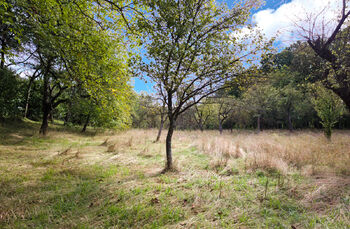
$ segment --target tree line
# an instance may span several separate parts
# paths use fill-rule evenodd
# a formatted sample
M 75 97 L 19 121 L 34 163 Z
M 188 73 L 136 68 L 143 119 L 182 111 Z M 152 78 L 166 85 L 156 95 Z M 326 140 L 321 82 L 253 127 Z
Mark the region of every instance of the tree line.
M 180 116 L 176 126 L 179 129 L 216 130 L 222 133 L 223 129 L 231 130 L 236 129 L 255 129 L 259 132 L 264 129 L 284 129 L 292 131 L 298 129 L 326 128 L 327 136 L 331 135 L 331 128 L 346 129 L 350 128 L 350 115 L 343 101 L 331 90 L 324 87 L 321 82 L 315 79 L 315 71 L 309 67 L 317 63 L 318 59 L 306 42 L 296 42 L 278 53 L 274 54 L 269 54 L 262 59 L 259 73 L 250 78 L 250 82 L 231 82 L 229 87 L 221 90 L 197 104 Z M 157 100 L 157 96 L 142 94 L 137 97 L 133 115 L 133 128 L 160 128 L 161 117 L 164 113 L 161 101 Z

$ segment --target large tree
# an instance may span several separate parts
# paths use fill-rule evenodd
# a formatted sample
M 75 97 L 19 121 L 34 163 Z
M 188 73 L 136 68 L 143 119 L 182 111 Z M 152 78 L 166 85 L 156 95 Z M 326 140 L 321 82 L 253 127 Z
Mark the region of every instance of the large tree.
M 320 71 L 316 73 L 318 75 L 318 79 L 322 82 L 325 87 L 331 90 L 343 100 L 349 110 L 350 110 L 350 62 L 349 55 L 350 47 L 349 43 L 350 35 L 350 28 L 348 24 L 348 18 L 350 14 L 349 0 L 341 0 L 342 5 L 337 22 L 330 34 L 326 33 L 328 30 L 327 26 L 329 22 L 319 19 L 324 19 L 320 15 L 328 9 L 324 9 L 320 14 L 309 14 L 306 20 L 309 26 L 304 26 L 300 22 L 298 26 L 302 35 L 315 53 L 321 60 Z
M 243 41 L 244 35 L 240 36 L 239 31 L 245 24 L 251 8 L 258 6 L 258 1 L 250 0 L 236 4 L 230 9 L 225 5 L 213 0 L 158 0 L 156 1 L 144 1 L 149 10 L 141 20 L 139 24 L 147 35 L 144 41 L 144 46 L 147 51 L 145 60 L 141 66 L 141 71 L 154 81 L 159 93 L 166 102 L 169 124 L 166 140 L 166 170 L 172 169 L 172 151 L 171 142 L 177 118 L 184 112 L 204 98 L 223 88 L 229 80 L 238 75 L 243 69 L 242 61 L 250 54 L 255 52 L 259 49 L 263 49 L 264 45 L 250 46 L 250 51 L 244 50 L 249 46 Z M 251 42 L 260 40 L 258 36 L 251 40 Z
M 112 1 L 85 1 L 39 0 L 37 1 L 25 1 L 21 5 L 17 4 L 17 8 L 21 7 L 24 12 L 29 30 L 24 48 L 20 54 L 25 57 L 17 63 L 17 67 L 26 68 L 27 72 L 32 72 L 31 81 L 37 78 L 43 81 L 42 92 L 42 124 L 40 130 L 41 134 L 46 134 L 48 126 L 48 120 L 53 111 L 58 105 L 71 99 L 64 96 L 67 89 L 72 87 L 83 88 L 92 98 L 99 100 L 99 104 L 108 104 L 111 96 L 118 97 L 120 107 L 125 106 L 130 89 L 127 83 L 129 79 L 128 66 L 127 62 L 129 58 L 126 42 L 124 35 L 125 21 L 120 12 L 107 18 L 111 11 L 107 11 L 107 6 L 113 5 L 112 10 L 118 5 Z M 113 28 L 113 30 L 106 29 Z M 30 92 L 30 85 L 28 91 Z

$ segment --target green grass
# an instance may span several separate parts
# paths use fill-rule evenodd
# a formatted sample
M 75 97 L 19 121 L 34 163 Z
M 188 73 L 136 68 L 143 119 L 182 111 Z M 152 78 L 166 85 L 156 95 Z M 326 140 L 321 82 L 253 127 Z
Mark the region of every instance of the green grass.
M 311 178 L 302 176 L 297 171 L 293 174 L 282 176 L 278 172 L 261 170 L 246 171 L 243 159 L 234 159 L 235 167 L 227 171 L 223 168 L 218 170 L 209 165 L 214 158 L 198 151 L 196 147 L 186 142 L 175 140 L 174 157 L 179 171 L 160 174 L 164 162 L 162 142 L 152 144 L 150 132 L 141 134 L 142 130 L 114 135 L 110 133 L 84 134 L 58 126 L 53 126 L 48 137 L 42 137 L 37 134 L 39 123 L 24 123 L 0 127 L 0 155 L 0 228 L 186 228 L 289 228 L 293 225 L 297 228 L 349 228 L 350 217 L 349 210 L 349 185 L 342 191 L 341 200 L 337 205 L 319 211 L 303 203 L 302 193 L 310 190 L 303 189 Z M 100 145 L 108 138 L 111 143 L 117 145 L 115 152 L 107 152 L 107 146 Z M 139 134 L 131 144 L 130 135 Z M 60 154 L 69 148 L 68 153 Z

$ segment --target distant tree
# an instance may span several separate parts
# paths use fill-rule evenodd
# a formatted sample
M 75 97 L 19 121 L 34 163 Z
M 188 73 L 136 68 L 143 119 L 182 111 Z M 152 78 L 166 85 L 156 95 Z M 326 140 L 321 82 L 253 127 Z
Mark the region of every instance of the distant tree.
M 132 115 L 133 121 L 133 127 L 138 128 L 154 128 L 158 127 L 159 121 L 160 109 L 161 109 L 159 104 L 157 103 L 157 99 L 150 95 L 146 94 L 141 94 L 139 95 L 135 95 L 136 98 L 134 104 L 134 110 Z
M 300 114 L 302 111 L 298 110 L 298 106 L 306 99 L 303 92 L 299 87 L 297 83 L 298 81 L 297 73 L 291 71 L 285 64 L 284 67 L 278 69 L 274 72 L 270 74 L 269 80 L 271 84 L 278 92 L 278 96 L 276 100 L 277 104 L 276 104 L 280 110 L 278 111 L 285 117 L 288 128 L 291 132 L 293 129 L 293 116 L 296 116 L 296 112 Z
M 316 86 L 315 89 L 314 87 L 316 96 L 313 101 L 315 108 L 320 119 L 321 119 L 321 123 L 324 129 L 325 136 L 330 140 L 331 138 L 332 133 L 332 129 L 334 126 L 339 120 L 344 110 L 344 105 L 340 99 L 331 91 L 326 89 L 321 86 Z
M 261 130 L 261 126 L 262 118 L 268 114 L 271 110 L 271 109 L 277 105 L 278 95 L 278 91 L 273 87 L 271 85 L 260 83 L 249 88 L 245 93 L 243 97 L 244 105 L 244 107 L 251 112 L 255 118 L 256 116 L 256 127 L 258 132 L 262 131 Z
M 215 104 L 215 108 L 217 109 L 217 116 L 219 131 L 221 135 L 223 131 L 223 126 L 224 122 L 228 120 L 232 115 L 235 105 L 233 97 L 228 96 L 224 94 L 220 94 L 219 97 L 214 97 L 210 98 L 210 101 Z
M 194 105 L 194 109 L 193 114 L 194 119 L 197 124 L 199 129 L 204 132 L 204 128 L 208 120 L 213 113 L 213 111 L 212 104 L 204 102 L 199 104 Z
M 238 35 L 241 28 L 246 22 L 251 8 L 257 6 L 256 1 L 247 1 L 243 4 L 236 4 L 232 9 L 228 9 L 225 5 L 213 0 L 201 0 L 175 1 L 161 0 L 159 1 L 145 1 L 149 11 L 139 24 L 147 35 L 144 41 L 147 59 L 141 66 L 141 70 L 154 81 L 159 93 L 167 104 L 169 125 L 166 141 L 166 170 L 172 169 L 172 157 L 171 142 L 176 122 L 180 115 L 203 99 L 224 87 L 227 81 L 242 71 L 241 61 L 250 54 L 265 48 L 263 44 L 249 46 L 236 36 L 230 34 L 235 31 Z M 261 41 L 258 36 L 250 41 L 257 42 Z M 249 47 L 250 51 L 243 51 Z

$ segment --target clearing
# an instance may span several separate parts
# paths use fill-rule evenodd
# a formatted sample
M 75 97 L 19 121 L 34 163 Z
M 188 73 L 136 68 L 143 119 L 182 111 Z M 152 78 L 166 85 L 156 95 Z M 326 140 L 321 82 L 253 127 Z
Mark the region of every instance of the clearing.
M 332 142 L 327 141 L 320 131 L 296 131 L 292 133 L 284 131 L 265 131 L 259 134 L 249 131 L 241 131 L 227 132 L 220 136 L 217 131 L 176 131 L 174 137 L 174 154 L 175 164 L 178 171 L 161 174 L 164 165 L 165 151 L 164 136 L 158 144 L 153 142 L 156 136 L 156 130 L 132 130 L 121 132 L 89 132 L 83 135 L 77 130 L 53 124 L 47 137 L 41 137 L 37 134 L 39 123 L 27 122 L 0 126 L 0 228 L 7 228 L 172 228 L 350 228 L 350 131 L 335 131 Z

